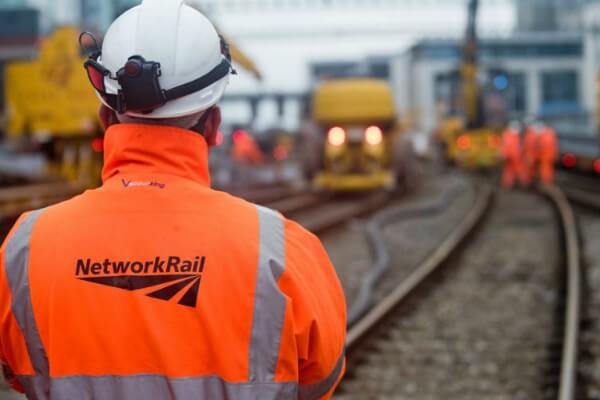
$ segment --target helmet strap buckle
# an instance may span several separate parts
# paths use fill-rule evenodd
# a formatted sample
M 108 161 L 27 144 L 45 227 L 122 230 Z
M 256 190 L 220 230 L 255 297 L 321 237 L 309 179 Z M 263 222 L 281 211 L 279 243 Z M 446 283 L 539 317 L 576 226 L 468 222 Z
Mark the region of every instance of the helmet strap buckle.
M 147 114 L 167 103 L 167 99 L 166 92 L 160 87 L 159 77 L 162 75 L 160 63 L 145 60 L 142 56 L 137 55 L 129 58 L 126 65 L 117 72 L 117 79 L 120 85 L 118 105 L 120 113 L 129 112 L 136 112 Z

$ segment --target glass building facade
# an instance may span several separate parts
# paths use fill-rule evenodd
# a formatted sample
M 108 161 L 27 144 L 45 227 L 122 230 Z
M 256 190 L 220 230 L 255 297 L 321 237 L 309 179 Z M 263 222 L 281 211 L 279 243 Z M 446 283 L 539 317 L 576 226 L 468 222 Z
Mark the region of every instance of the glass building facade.
M 582 7 L 590 3 L 599 2 L 599 0 L 515 0 L 515 4 L 517 13 L 517 30 L 524 32 L 547 31 L 577 31 L 581 29 L 583 21 Z

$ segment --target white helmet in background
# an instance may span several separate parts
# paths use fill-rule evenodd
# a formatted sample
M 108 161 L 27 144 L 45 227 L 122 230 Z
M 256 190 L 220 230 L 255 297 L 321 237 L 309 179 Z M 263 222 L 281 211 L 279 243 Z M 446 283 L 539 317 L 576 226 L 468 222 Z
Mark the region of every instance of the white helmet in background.
M 112 24 L 105 36 L 101 54 L 95 54 L 85 63 L 92 83 L 103 103 L 117 112 L 134 118 L 163 119 L 177 118 L 197 114 L 215 105 L 222 97 L 229 82 L 229 76 L 233 71 L 227 47 L 210 21 L 199 11 L 185 4 L 183 0 L 144 0 L 142 4 L 127 11 Z
M 544 133 L 543 132 L 546 127 L 546 124 L 541 120 L 536 120 L 534 124 L 533 125 L 533 130 L 538 134 Z
M 514 120 L 510 122 L 508 127 L 510 131 L 518 133 L 520 133 L 522 129 L 522 125 L 519 120 Z

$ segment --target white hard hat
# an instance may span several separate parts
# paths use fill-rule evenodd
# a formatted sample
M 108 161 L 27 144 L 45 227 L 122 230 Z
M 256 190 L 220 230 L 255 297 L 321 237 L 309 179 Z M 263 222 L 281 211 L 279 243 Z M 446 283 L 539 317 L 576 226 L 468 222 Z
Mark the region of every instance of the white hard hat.
M 220 100 L 229 82 L 229 75 L 233 71 L 226 46 L 209 20 L 200 12 L 185 4 L 183 0 L 144 0 L 142 4 L 127 11 L 112 24 L 105 36 L 101 54 L 94 55 L 86 64 L 90 78 L 102 102 L 116 111 L 132 117 L 156 119 L 184 117 L 207 110 Z M 94 76 L 99 70 L 103 78 Z
M 520 133 L 520 132 L 522 128 L 520 121 L 514 120 L 509 123 L 509 129 L 518 133 Z

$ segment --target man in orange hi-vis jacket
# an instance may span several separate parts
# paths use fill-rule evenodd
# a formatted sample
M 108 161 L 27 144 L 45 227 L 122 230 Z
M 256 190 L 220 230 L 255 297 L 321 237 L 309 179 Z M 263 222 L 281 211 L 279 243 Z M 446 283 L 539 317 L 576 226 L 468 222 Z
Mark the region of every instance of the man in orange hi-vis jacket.
M 544 125 L 542 130 L 540 130 L 538 139 L 539 153 L 539 173 L 541 182 L 545 184 L 553 184 L 555 176 L 555 165 L 558 155 L 558 141 L 556 132 L 552 127 Z
M 520 176 L 522 168 L 522 156 L 520 132 L 521 128 L 519 122 L 512 122 L 503 134 L 502 139 L 502 154 L 504 161 L 504 166 L 502 182 L 504 188 L 511 188 L 514 186 L 516 179 Z
M 540 127 L 539 123 L 535 122 L 530 124 L 526 127 L 523 143 L 523 158 L 521 180 L 524 185 L 527 186 L 531 185 L 536 176 L 539 160 L 539 144 L 538 140 L 539 138 L 538 131 Z
M 211 189 L 208 167 L 208 148 L 215 142 L 222 116 L 216 103 L 220 100 L 232 71 L 227 49 L 206 17 L 178 0 L 146 0 L 117 19 L 105 37 L 101 57 L 99 51 L 85 63 L 92 84 L 104 104 L 101 113 L 106 128 L 103 185 L 66 202 L 22 215 L 6 239 L 0 253 L 0 360 L 10 371 L 13 385 L 34 400 L 163 400 L 329 399 L 345 371 L 346 304 L 339 280 L 319 239 L 277 213 Z

